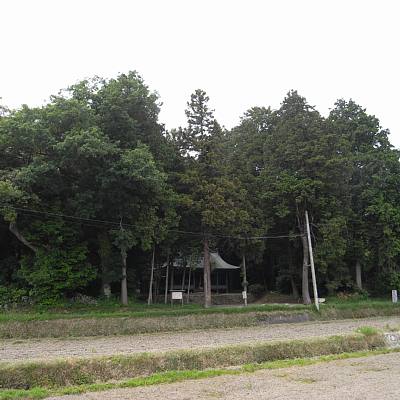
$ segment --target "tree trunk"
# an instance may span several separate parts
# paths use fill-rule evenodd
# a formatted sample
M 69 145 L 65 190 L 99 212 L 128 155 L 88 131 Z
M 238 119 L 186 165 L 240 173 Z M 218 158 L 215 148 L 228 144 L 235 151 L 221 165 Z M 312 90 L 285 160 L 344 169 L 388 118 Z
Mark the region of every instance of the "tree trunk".
M 307 305 L 311 304 L 311 300 L 309 292 L 309 252 L 308 248 L 307 237 L 303 234 L 301 237 L 302 244 L 303 250 L 303 261 L 302 282 L 302 293 L 303 303 Z
M 299 292 L 294 278 L 295 274 L 295 267 L 293 261 L 292 253 L 290 244 L 289 243 L 288 249 L 288 253 L 289 257 L 288 262 L 289 260 L 289 268 L 290 280 L 292 291 L 292 295 L 295 300 L 299 300 L 300 298 Z
M 30 249 L 36 254 L 38 250 L 35 246 L 30 243 L 20 232 L 18 229 L 16 222 L 10 222 L 9 227 L 10 232 L 12 232 L 16 237 L 21 242 Z
M 112 246 L 107 233 L 103 231 L 98 234 L 97 237 L 99 248 L 99 252 L 101 267 L 101 273 L 102 289 L 103 295 L 107 298 L 111 298 L 110 272 L 110 264 L 109 266 L 112 250 Z
M 203 285 L 204 289 L 204 307 L 208 308 L 209 307 L 211 306 L 211 271 L 210 260 L 209 245 L 208 240 L 206 237 L 204 240 L 204 259 L 203 263 L 204 283 Z
M 188 282 L 187 299 L 187 303 L 191 302 L 190 301 L 190 295 L 191 279 L 191 267 L 190 265 L 189 272 Z
M 170 291 L 173 291 L 174 289 L 174 275 L 175 269 L 174 271 L 174 266 L 172 265 L 171 271 L 170 286 Z
M 155 246 L 153 249 L 151 265 L 151 272 L 149 288 L 148 299 L 147 303 L 149 305 L 153 303 L 153 290 L 154 274 L 155 256 Z
M 244 253 L 242 258 L 243 274 L 243 283 L 242 281 L 243 290 L 246 294 L 244 299 L 244 303 L 246 307 L 247 305 L 247 288 L 248 284 L 247 279 L 246 260 Z
M 292 297 L 296 300 L 298 301 L 300 298 L 299 292 L 293 276 L 294 275 L 290 275 L 290 279 L 292 291 Z
M 168 298 L 168 287 L 169 269 L 169 257 L 167 257 L 166 277 L 165 278 L 165 286 L 164 299 L 164 303 L 167 304 Z
M 357 260 L 356 263 L 356 284 L 358 289 L 362 290 L 362 273 L 361 264 L 359 260 Z
M 184 267 L 181 286 L 181 290 L 183 293 L 184 289 L 186 276 L 186 267 Z
M 122 263 L 122 268 L 121 289 L 121 303 L 124 305 L 128 305 L 127 283 L 127 267 L 126 265 L 127 255 L 126 251 L 121 251 Z

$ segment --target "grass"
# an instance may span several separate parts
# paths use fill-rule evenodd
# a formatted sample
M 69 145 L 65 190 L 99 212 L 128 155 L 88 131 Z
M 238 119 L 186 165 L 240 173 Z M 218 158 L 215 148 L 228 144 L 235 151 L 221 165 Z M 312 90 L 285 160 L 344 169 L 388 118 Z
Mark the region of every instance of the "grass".
M 0 323 L 15 321 L 35 321 L 59 319 L 98 318 L 132 317 L 139 318 L 188 315 L 231 314 L 252 312 L 300 310 L 314 311 L 314 307 L 300 304 L 251 304 L 246 307 L 241 306 L 225 307 L 217 306 L 206 309 L 197 304 L 172 305 L 160 304 L 149 305 L 133 301 L 127 306 L 121 306 L 117 301 L 108 301 L 100 300 L 96 305 L 90 305 L 63 303 L 57 306 L 36 306 L 14 310 L 0 312 Z M 321 305 L 321 311 L 324 312 L 328 310 L 349 310 L 356 311 L 361 308 L 386 309 L 391 309 L 400 308 L 400 304 L 394 304 L 387 300 L 383 299 L 349 300 L 343 300 L 336 298 L 328 298 L 327 303 Z
M 400 304 L 393 304 L 389 301 L 379 300 L 346 301 L 329 298 L 327 304 L 322 304 L 319 313 L 312 306 L 276 304 L 254 304 L 247 307 L 214 307 L 205 309 L 198 305 L 171 306 L 167 305 L 158 305 L 148 306 L 140 303 L 136 303 L 124 308 L 115 303 L 101 302 L 97 305 L 86 306 L 70 305 L 63 311 L 61 307 L 52 308 L 44 307 L 18 311 L 11 311 L 0 313 L 0 338 L 26 339 L 31 338 L 123 335 L 145 333 L 177 331 L 200 329 L 223 328 L 254 326 L 267 323 L 290 322 L 298 322 L 310 320 L 323 320 L 353 318 L 360 318 L 393 315 L 400 315 Z
M 19 321 L 38 321 L 60 319 L 99 318 L 131 317 L 138 318 L 143 318 L 167 316 L 201 315 L 218 314 L 222 313 L 229 314 L 245 313 L 259 311 L 276 311 L 299 310 L 307 310 L 313 308 L 310 306 L 305 306 L 301 304 L 292 305 L 278 304 L 270 304 L 262 305 L 256 304 L 245 307 L 240 306 L 234 307 L 214 307 L 206 309 L 199 305 L 194 304 L 176 305 L 168 305 L 160 304 L 148 306 L 136 303 L 126 307 L 118 306 L 106 306 L 101 304 L 97 306 L 88 306 L 65 308 L 35 308 L 0 312 L 0 323 Z
M 284 318 L 293 318 L 304 313 L 295 310 L 290 312 L 258 312 L 236 313 L 220 313 L 216 319 L 214 314 L 201 314 L 175 315 L 155 317 L 143 317 L 139 318 L 129 317 L 101 318 L 57 319 L 53 320 L 15 321 L 0 324 L 0 338 L 17 339 L 22 339 L 52 337 L 71 337 L 94 336 L 127 335 L 161 332 L 173 332 L 198 329 L 204 329 L 227 328 L 256 326 L 274 319 L 279 322 Z
M 400 349 L 375 349 L 367 351 L 349 352 L 338 354 L 328 355 L 311 358 L 301 358 L 286 360 L 282 360 L 260 363 L 257 364 L 253 363 L 244 365 L 236 369 L 210 369 L 201 371 L 197 370 L 177 371 L 172 371 L 154 374 L 150 376 L 128 379 L 123 381 L 110 383 L 98 383 L 86 385 L 73 386 L 53 389 L 38 387 L 26 390 L 0 390 L 0 400 L 42 399 L 53 396 L 80 394 L 88 392 L 98 392 L 112 389 L 127 388 L 131 388 L 177 382 L 188 380 L 192 380 L 210 378 L 225 375 L 236 375 L 246 373 L 251 373 L 260 370 L 268 370 L 295 367 L 303 367 L 320 363 L 328 362 L 353 358 L 359 358 L 382 354 L 386 354 L 400 351 Z
M 356 332 L 362 334 L 366 336 L 371 336 L 376 335 L 380 332 L 379 331 L 377 328 L 368 326 L 362 326 L 357 329 Z
M 261 342 L 253 344 L 229 346 L 210 349 L 172 351 L 163 353 L 144 353 L 131 355 L 60 360 L 45 362 L 38 361 L 30 362 L 6 363 L 0 364 L 0 387 L 11 389 L 27 389 L 37 387 L 52 388 L 113 381 L 119 381 L 126 378 L 149 376 L 153 374 L 172 371 L 201 370 L 223 368 L 252 363 L 258 364 L 270 361 L 310 357 L 348 352 L 369 350 L 385 346 L 383 335 L 374 335 L 370 336 L 355 334 L 356 335 L 336 336 L 316 339 L 275 342 Z

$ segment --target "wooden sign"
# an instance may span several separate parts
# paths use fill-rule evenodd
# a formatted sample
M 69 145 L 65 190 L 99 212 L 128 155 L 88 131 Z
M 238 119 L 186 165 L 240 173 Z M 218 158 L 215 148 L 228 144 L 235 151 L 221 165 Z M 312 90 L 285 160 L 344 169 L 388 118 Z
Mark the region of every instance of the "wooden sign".
M 172 300 L 182 300 L 183 298 L 183 296 L 182 292 L 172 292 Z

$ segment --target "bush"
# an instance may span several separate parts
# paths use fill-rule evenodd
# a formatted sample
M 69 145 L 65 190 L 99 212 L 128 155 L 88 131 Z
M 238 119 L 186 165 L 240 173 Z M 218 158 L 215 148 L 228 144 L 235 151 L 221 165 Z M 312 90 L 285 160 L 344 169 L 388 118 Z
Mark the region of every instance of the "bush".
M 27 300 L 27 291 L 24 289 L 15 288 L 11 287 L 0 286 L 0 307 L 2 307 L 14 304 L 20 304 Z
M 370 296 L 368 291 L 363 289 L 356 289 L 356 291 L 352 292 L 338 292 L 336 296 L 338 300 L 347 301 L 356 301 L 367 300 Z
M 86 262 L 86 246 L 79 245 L 67 250 L 53 249 L 46 251 L 40 250 L 35 256 L 33 260 L 26 258 L 22 259 L 21 268 L 19 272 L 20 276 L 24 278 L 31 287 L 30 294 L 42 304 L 55 304 L 68 293 L 84 287 L 96 277 L 96 272 L 95 268 Z
M 383 271 L 377 276 L 375 288 L 376 294 L 390 296 L 392 290 L 398 290 L 400 293 L 400 272 L 393 270 Z
M 257 298 L 262 296 L 262 295 L 265 291 L 265 289 L 263 285 L 259 284 L 253 284 L 248 286 L 248 292 L 253 295 Z

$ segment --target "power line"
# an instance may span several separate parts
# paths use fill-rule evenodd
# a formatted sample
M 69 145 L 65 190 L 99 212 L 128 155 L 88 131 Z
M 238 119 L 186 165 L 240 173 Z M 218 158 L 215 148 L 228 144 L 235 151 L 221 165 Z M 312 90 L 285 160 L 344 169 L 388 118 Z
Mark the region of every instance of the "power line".
M 113 221 L 96 219 L 63 214 L 36 210 L 25 208 L 10 206 L 6 206 L 12 209 L 23 213 L 43 215 L 48 217 L 59 218 L 65 218 L 73 220 L 72 222 L 79 222 L 91 226 L 98 226 L 92 224 L 99 224 L 119 226 L 123 226 L 135 228 L 139 227 L 137 225 Z M 303 236 L 303 234 L 270 235 L 262 236 L 235 236 L 231 235 L 209 234 L 210 237 L 230 239 L 239 240 L 264 240 L 271 239 L 294 238 Z M 188 231 L 173 229 L 168 229 L 169 232 L 173 233 L 203 237 L 205 233 L 199 232 Z

